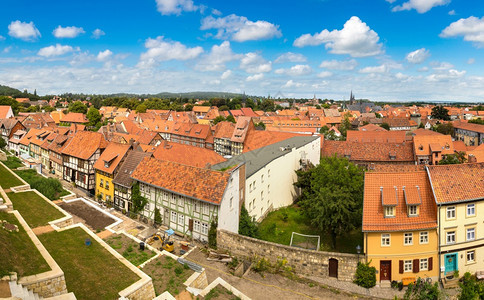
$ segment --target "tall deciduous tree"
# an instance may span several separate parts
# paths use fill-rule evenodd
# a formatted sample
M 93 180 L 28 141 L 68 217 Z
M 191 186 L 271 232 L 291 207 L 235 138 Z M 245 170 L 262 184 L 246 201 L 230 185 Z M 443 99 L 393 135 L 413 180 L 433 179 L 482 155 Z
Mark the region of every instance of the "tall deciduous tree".
M 440 106 L 436 106 L 432 108 L 431 115 L 432 119 L 445 120 L 450 120 L 449 112 L 448 109 L 447 109 L 441 105 Z
M 311 219 L 312 225 L 324 232 L 328 232 L 331 237 L 332 247 L 336 248 L 336 237 L 349 232 L 361 224 L 363 199 L 363 181 L 364 173 L 363 169 L 350 162 L 345 158 L 334 156 L 322 158 L 319 165 L 306 171 L 298 173 L 301 182 L 296 183 L 296 187 L 300 183 L 303 195 L 300 199 L 300 204 Z
M 99 111 L 99 110 L 94 107 L 90 107 L 87 113 L 87 118 L 89 121 L 89 126 L 95 126 L 101 121 L 102 117 Z
M 69 112 L 80 113 L 86 114 L 87 112 L 87 106 L 80 101 L 74 101 L 69 107 Z

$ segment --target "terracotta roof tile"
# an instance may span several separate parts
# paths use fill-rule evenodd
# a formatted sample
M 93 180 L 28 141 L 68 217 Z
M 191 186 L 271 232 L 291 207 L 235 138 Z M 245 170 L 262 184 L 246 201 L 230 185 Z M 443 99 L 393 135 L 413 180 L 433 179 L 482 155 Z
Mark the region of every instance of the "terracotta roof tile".
M 335 154 L 342 157 L 346 156 L 352 161 L 377 162 L 414 162 L 413 146 L 413 142 L 397 143 L 383 143 L 375 142 L 371 143 L 369 142 L 363 143 L 359 142 L 337 141 L 325 140 L 323 144 L 322 151 L 322 156 L 331 156 Z
M 432 184 L 435 197 L 437 203 L 449 203 L 477 199 L 484 199 L 484 163 L 472 163 L 468 164 L 443 165 L 433 166 L 427 166 L 427 170 Z
M 69 113 L 65 115 L 60 119 L 61 122 L 76 123 L 85 123 L 89 122 L 84 114 L 80 113 Z
M 136 180 L 155 186 L 174 192 L 193 198 L 219 205 L 231 175 L 227 172 L 214 171 L 209 169 L 198 168 L 168 161 L 161 161 L 154 158 L 144 158 L 136 168 L 131 177 Z
M 477 124 L 464 122 L 460 120 L 453 122 L 454 129 L 455 128 L 462 129 L 475 132 L 484 133 L 484 125 Z
M 113 183 L 121 185 L 125 187 L 132 187 L 132 180 L 131 176 L 133 172 L 141 161 L 146 157 L 151 157 L 151 153 L 146 153 L 142 151 L 133 150 L 129 152 L 124 161 L 121 165 L 113 181 Z
M 102 133 L 87 131 L 78 131 L 74 136 L 69 144 L 62 152 L 63 154 L 79 158 L 86 160 L 90 158 L 98 149 L 105 149 L 108 143 L 104 138 Z
M 247 152 L 261 148 L 296 136 L 306 136 L 306 134 L 302 134 L 283 132 L 270 131 L 262 130 L 264 131 L 254 130 L 249 130 L 245 140 L 244 145 L 243 152 Z
M 362 126 L 357 129 L 360 131 L 388 131 L 380 126 L 373 124 L 368 124 L 363 126 Z
M 111 174 L 113 173 L 127 153 L 132 146 L 128 144 L 122 144 L 111 142 L 107 146 L 99 158 L 95 163 L 93 167 L 98 170 Z
M 223 121 L 218 123 L 213 127 L 214 131 L 214 138 L 224 139 L 230 139 L 232 136 L 234 132 L 235 128 L 235 124 L 231 122 L 225 121 Z
M 362 229 L 365 233 L 374 231 L 379 232 L 406 231 L 429 229 L 437 227 L 437 219 L 436 206 L 433 200 L 430 186 L 426 172 L 401 173 L 365 173 L 365 179 L 363 216 L 363 224 Z M 398 204 L 395 209 L 395 217 L 385 217 L 381 199 L 381 188 L 393 190 L 397 187 Z M 407 205 L 405 200 L 404 187 L 406 191 L 410 188 L 416 189 L 418 185 L 421 198 L 421 203 L 418 216 L 408 216 L 407 209 Z M 415 202 L 418 200 L 414 200 L 415 194 L 411 195 L 407 193 L 407 197 L 413 196 L 410 202 Z
M 453 154 L 454 152 L 454 145 L 452 139 L 450 135 L 417 135 L 413 137 L 414 145 L 414 150 L 416 155 L 426 155 L 426 156 L 430 155 L 434 152 L 440 152 L 444 155 Z
M 196 167 L 203 168 L 209 165 L 213 165 L 225 161 L 224 157 L 211 150 L 207 149 L 193 146 L 176 143 L 171 143 L 166 141 L 159 145 L 154 152 L 153 155 L 156 159 L 169 161 Z
M 354 142 L 369 142 L 390 143 L 401 143 L 405 142 L 405 131 L 362 131 L 348 130 L 347 133 L 347 141 Z

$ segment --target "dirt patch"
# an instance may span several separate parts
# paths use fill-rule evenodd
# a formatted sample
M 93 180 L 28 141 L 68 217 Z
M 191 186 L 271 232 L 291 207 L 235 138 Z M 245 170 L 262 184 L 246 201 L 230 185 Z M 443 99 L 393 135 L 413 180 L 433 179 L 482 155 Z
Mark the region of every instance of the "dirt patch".
M 206 255 L 197 248 L 187 256 L 187 259 L 196 263 L 205 268 L 209 284 L 219 276 L 244 294 L 254 300 L 277 299 L 329 299 L 337 297 L 338 300 L 349 299 L 358 299 L 360 298 L 342 292 L 333 288 L 329 288 L 313 282 L 309 282 L 292 280 L 281 275 L 268 273 L 261 275 L 252 271 L 242 278 L 232 275 L 230 269 L 225 263 L 210 261 L 206 260 Z
M 7 298 L 11 297 L 10 287 L 9 286 L 8 281 L 0 281 L 0 298 Z
M 76 216 L 84 224 L 92 230 L 95 231 L 101 230 L 115 222 L 115 220 L 80 200 L 72 202 L 59 204 L 59 206 L 74 216 L 74 222 L 76 222 Z
M 166 291 L 170 292 L 173 295 L 177 295 L 186 289 L 184 283 L 194 272 L 187 267 L 185 267 L 170 257 L 166 256 L 161 256 L 148 263 L 142 270 L 152 278 L 156 294 L 159 295 Z
M 121 234 L 117 235 L 111 235 L 111 236 L 104 239 L 106 242 L 108 244 L 119 253 L 133 264 L 133 265 L 138 266 L 140 265 L 152 257 L 156 255 L 156 253 L 146 248 L 144 250 L 140 250 L 139 244 L 125 235 Z
M 54 228 L 52 226 L 48 225 L 44 226 L 40 226 L 33 229 L 32 230 L 34 234 L 38 236 L 39 235 L 53 231 L 54 231 Z

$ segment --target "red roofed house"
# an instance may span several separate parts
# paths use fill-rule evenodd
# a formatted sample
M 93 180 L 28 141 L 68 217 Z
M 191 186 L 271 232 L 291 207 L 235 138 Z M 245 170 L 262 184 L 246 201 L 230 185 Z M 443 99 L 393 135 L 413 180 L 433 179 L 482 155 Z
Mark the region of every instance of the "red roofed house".
M 11 106 L 8 106 L 0 105 L 0 119 L 6 119 L 14 117 L 14 114 L 12 109 Z
M 416 160 L 418 164 L 424 164 L 437 165 L 439 161 L 443 159 L 448 155 L 454 154 L 454 145 L 452 139 L 450 135 L 427 135 L 416 135 L 413 137 L 414 143 L 414 149 Z
M 69 182 L 74 182 L 76 186 L 90 193 L 94 193 L 95 189 L 95 172 L 94 165 L 106 147 L 108 143 L 104 138 L 102 133 L 87 131 L 79 131 L 74 136 L 68 145 L 62 150 L 64 168 L 63 179 Z
M 453 122 L 454 130 L 454 137 L 459 140 L 463 141 L 468 146 L 478 146 L 484 143 L 484 125 L 477 124 L 460 121 Z
M 431 278 L 436 282 L 439 272 L 437 222 L 436 206 L 432 196 L 432 189 L 425 170 L 417 172 L 393 173 L 365 173 L 365 179 L 362 230 L 364 234 L 364 252 L 368 263 L 377 269 L 376 279 L 380 286 L 390 286 L 391 281 L 404 281 L 408 282 L 415 281 L 418 277 L 425 278 Z
M 164 160 L 201 168 L 217 164 L 221 162 L 225 161 L 224 157 L 211 150 L 197 147 L 189 145 L 185 145 L 176 143 L 171 143 L 167 141 L 159 145 L 153 153 L 153 157 L 160 160 Z
M 164 225 L 183 235 L 189 236 L 197 240 L 208 241 L 208 233 L 212 220 L 217 221 L 219 229 L 224 229 L 238 234 L 239 220 L 239 214 L 243 199 L 240 198 L 245 184 L 245 165 L 236 166 L 226 171 L 216 171 L 204 168 L 199 168 L 168 161 L 163 161 L 146 157 L 138 165 L 131 176 L 135 181 L 139 182 L 141 194 L 149 200 L 141 214 L 153 221 L 156 208 L 161 213 Z
M 89 122 L 89 121 L 83 113 L 73 113 L 71 112 L 61 117 L 61 118 L 60 122 L 65 124 L 70 125 L 73 123 L 78 124 L 85 124 Z

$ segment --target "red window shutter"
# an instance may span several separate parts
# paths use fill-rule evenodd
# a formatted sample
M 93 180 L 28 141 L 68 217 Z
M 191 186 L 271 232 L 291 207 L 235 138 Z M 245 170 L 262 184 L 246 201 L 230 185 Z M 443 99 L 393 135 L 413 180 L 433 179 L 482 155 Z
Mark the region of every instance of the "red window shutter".
M 414 259 L 413 262 L 413 273 L 418 273 L 419 271 L 419 259 Z
M 433 268 L 433 257 L 429 257 L 431 258 L 428 258 L 428 269 L 430 272 Z
M 403 260 L 399 260 L 399 273 L 402 274 L 404 273 L 404 262 Z

